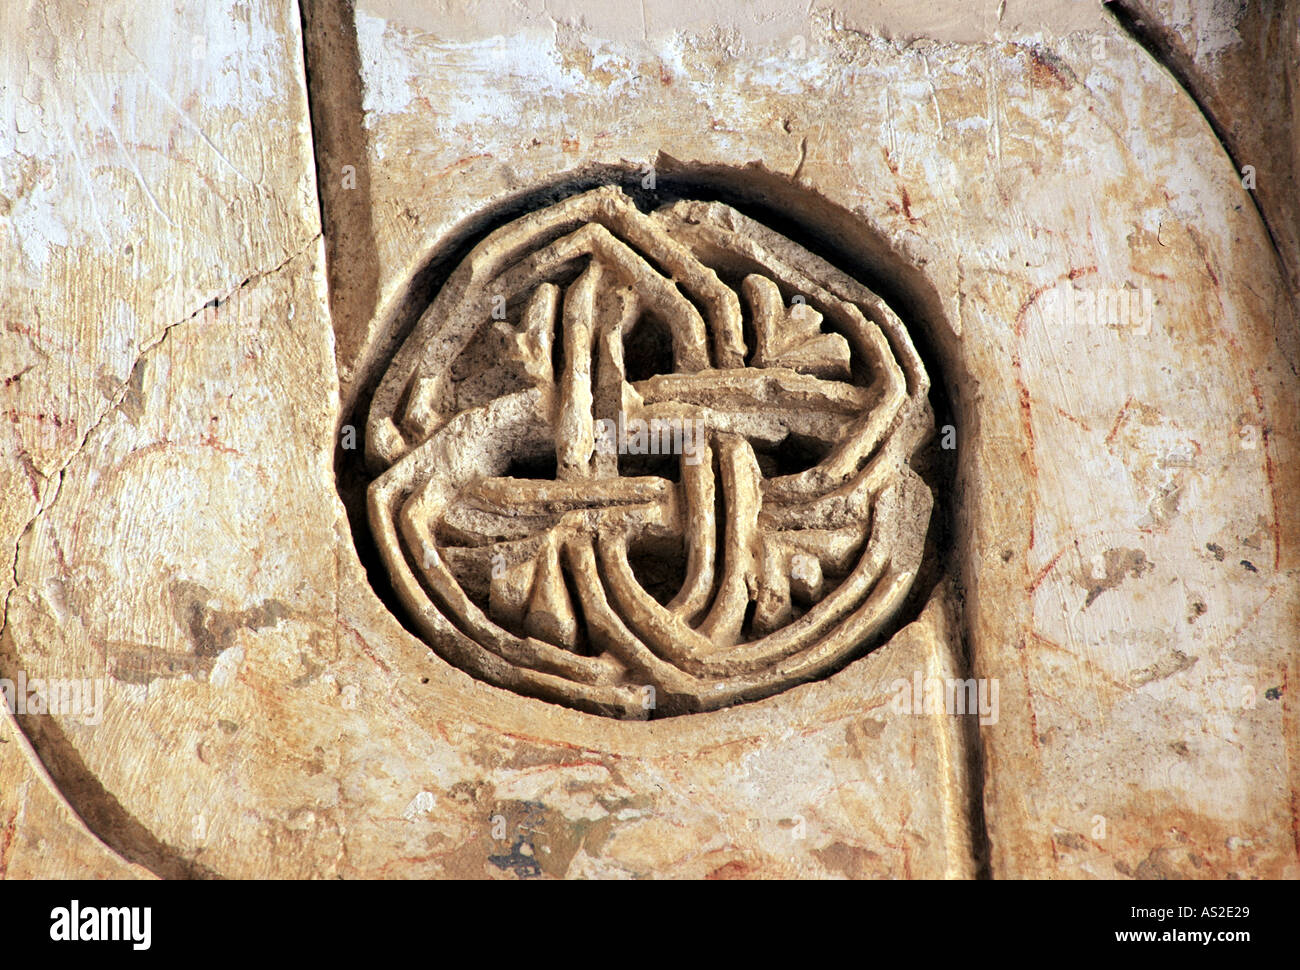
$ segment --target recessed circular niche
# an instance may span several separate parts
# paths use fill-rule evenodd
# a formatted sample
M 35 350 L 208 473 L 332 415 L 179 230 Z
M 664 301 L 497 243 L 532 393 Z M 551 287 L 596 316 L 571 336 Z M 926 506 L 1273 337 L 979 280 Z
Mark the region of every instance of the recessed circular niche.
M 444 659 L 491 685 L 589 712 L 623 718 L 681 715 L 756 700 L 828 674 L 884 641 L 896 627 L 926 555 L 934 492 L 918 472 L 935 437 L 927 371 L 900 316 L 868 287 L 785 235 L 721 202 L 685 198 L 645 210 L 617 185 L 605 185 L 539 208 L 494 229 L 465 254 L 381 374 L 366 419 L 367 513 L 378 556 L 407 622 Z

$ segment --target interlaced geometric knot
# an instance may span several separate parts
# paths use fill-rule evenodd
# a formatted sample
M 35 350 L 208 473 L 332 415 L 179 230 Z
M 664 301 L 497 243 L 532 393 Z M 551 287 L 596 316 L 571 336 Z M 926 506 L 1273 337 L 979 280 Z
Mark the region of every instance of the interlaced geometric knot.
M 908 464 L 933 435 L 929 379 L 901 321 L 877 295 L 796 244 L 723 204 L 683 200 L 645 215 L 612 185 L 567 199 L 499 228 L 467 255 L 396 355 L 375 394 L 366 430 L 367 457 L 378 474 L 369 491 L 370 522 L 397 594 L 424 638 L 449 662 L 496 686 L 596 713 L 631 718 L 708 710 L 764 697 L 825 674 L 869 643 L 898 611 L 919 568 L 933 500 L 929 488 Z

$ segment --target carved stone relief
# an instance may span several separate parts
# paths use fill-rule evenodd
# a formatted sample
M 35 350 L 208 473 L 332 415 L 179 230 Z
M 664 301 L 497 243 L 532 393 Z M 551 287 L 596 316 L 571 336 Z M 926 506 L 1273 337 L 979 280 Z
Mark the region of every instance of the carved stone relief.
M 1198 0 L 765 3 L 335 0 L 196 3 L 0 4 L 0 241 L 0 878 L 83 876 L 282 878 L 1294 878 L 1300 875 L 1300 650 L 1300 332 L 1296 329 L 1299 0 L 1251 4 Z
M 681 201 L 645 215 L 614 185 L 568 199 L 496 230 L 466 257 L 398 353 L 374 396 L 366 434 L 367 457 L 380 473 L 369 491 L 370 520 L 397 593 L 425 637 L 446 657 L 482 679 L 513 690 L 624 718 L 705 710 L 760 698 L 823 674 L 878 639 L 907 596 L 920 565 L 933 498 L 909 462 L 933 435 L 928 376 L 900 318 L 871 291 L 793 242 L 721 203 Z

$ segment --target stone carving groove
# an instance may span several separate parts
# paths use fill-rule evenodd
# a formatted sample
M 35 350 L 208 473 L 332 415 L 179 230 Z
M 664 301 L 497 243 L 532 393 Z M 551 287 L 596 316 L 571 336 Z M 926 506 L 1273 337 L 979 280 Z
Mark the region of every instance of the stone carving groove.
M 370 524 L 397 594 L 424 638 L 448 661 L 494 685 L 595 713 L 632 718 L 707 710 L 760 698 L 823 675 L 879 638 L 907 595 L 921 563 L 933 497 L 910 463 L 933 436 L 928 376 L 899 317 L 875 294 L 795 243 L 721 203 L 680 201 L 646 215 L 615 186 L 575 196 L 510 223 L 485 238 L 453 273 L 391 363 L 374 395 L 366 430 Z

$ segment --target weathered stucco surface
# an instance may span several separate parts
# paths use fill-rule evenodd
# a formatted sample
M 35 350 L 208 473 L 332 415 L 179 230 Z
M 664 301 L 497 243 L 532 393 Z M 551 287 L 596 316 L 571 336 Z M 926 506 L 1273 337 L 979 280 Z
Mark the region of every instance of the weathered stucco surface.
M 0 677 L 104 679 L 103 719 L 8 712 L 0 729 L 0 875 L 441 876 L 1300 877 L 1298 713 L 1297 319 L 1284 264 L 1234 166 L 1192 98 L 1116 22 L 1076 3 L 1058 31 L 1023 10 L 960 18 L 932 3 L 938 27 L 927 34 L 916 13 L 771 5 L 771 16 L 708 13 L 642 24 L 576 4 L 452 16 L 446 5 L 359 1 L 354 11 L 323 3 L 302 22 L 293 3 L 238 3 L 184 16 L 150 3 L 5 11 L 0 230 L 1 476 Z M 759 196 L 884 281 L 950 399 L 958 472 L 941 504 L 953 525 L 932 598 L 888 644 L 831 676 L 737 708 L 640 723 L 601 718 L 491 687 L 441 660 L 377 596 L 353 540 L 362 449 L 339 448 L 403 334 L 432 295 L 426 271 L 525 193 L 594 174 L 638 184 L 652 168 L 658 180 Z M 916 675 L 997 680 L 997 719 L 899 712 L 894 684 Z M 1258 192 L 1273 227 L 1286 209 Z M 1222 49 L 1246 42 L 1228 26 Z

